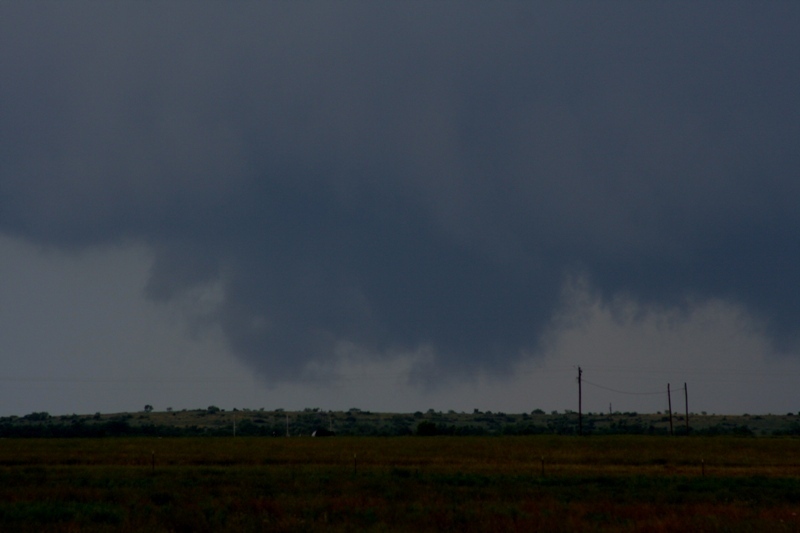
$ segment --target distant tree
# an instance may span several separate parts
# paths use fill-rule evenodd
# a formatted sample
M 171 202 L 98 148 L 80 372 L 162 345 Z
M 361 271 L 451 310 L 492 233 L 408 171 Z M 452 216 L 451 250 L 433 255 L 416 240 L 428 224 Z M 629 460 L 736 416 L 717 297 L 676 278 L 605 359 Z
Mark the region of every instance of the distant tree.
M 419 423 L 416 430 L 416 434 L 419 436 L 434 436 L 438 434 L 438 429 L 435 423 L 428 421 L 424 421 Z
M 153 406 L 148 404 L 144 406 L 144 411 L 148 413 L 152 412 L 153 410 Z
M 132 430 L 131 426 L 125 421 L 119 420 L 111 420 L 103 425 L 104 433 L 109 436 L 120 436 L 130 434 Z
M 48 412 L 33 412 L 24 416 L 23 419 L 31 421 L 45 421 L 51 418 Z
M 207 408 L 207 412 L 210 414 L 214 414 L 219 412 L 220 410 L 221 409 L 216 406 L 212 405 Z

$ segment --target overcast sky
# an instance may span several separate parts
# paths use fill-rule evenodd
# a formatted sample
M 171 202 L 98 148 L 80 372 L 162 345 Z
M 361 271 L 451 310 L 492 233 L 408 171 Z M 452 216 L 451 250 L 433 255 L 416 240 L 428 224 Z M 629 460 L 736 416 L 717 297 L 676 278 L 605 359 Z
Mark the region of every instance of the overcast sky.
M 377 411 L 577 409 L 577 366 L 584 368 L 584 410 L 664 411 L 667 382 L 675 391 L 687 383 L 691 411 L 796 413 L 800 406 L 800 283 L 796 274 L 800 249 L 800 6 L 795 2 L 311 2 L 43 2 L 0 5 L 0 414 L 61 413 L 198 407 L 364 409 Z

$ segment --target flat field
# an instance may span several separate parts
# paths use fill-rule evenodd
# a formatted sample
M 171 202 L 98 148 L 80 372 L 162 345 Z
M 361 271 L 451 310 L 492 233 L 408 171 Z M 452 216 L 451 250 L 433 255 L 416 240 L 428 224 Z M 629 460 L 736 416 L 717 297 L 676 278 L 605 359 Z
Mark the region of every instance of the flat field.
M 0 439 L 0 531 L 12 531 L 458 531 L 800 531 L 800 439 L 789 438 L 620 436 L 544 436 L 519 437 L 267 438 L 245 437 L 65 439 Z

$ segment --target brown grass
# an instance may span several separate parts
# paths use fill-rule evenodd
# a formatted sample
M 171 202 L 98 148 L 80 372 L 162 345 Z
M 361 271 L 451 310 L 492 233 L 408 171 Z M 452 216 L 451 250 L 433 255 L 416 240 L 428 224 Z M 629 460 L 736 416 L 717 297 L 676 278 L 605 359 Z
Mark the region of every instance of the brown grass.
M 795 439 L 677 438 L 656 437 L 539 437 L 429 438 L 200 438 L 188 439 L 0 440 L 0 530 L 11 531 L 448 531 L 800 531 L 800 460 Z

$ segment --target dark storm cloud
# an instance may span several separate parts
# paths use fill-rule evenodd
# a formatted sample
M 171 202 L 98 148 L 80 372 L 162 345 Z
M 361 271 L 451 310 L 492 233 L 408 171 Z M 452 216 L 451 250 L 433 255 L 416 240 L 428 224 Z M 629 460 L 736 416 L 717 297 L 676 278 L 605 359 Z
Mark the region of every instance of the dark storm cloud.
M 432 349 L 441 365 L 504 368 L 524 351 L 534 351 L 559 304 L 563 282 L 580 275 L 607 301 L 624 294 L 648 306 L 679 306 L 718 297 L 747 306 L 784 348 L 796 338 L 800 307 L 797 279 L 799 169 L 800 9 L 791 4 L 711 3 L 480 3 L 390 4 L 321 2 L 289 4 L 217 3 L 7 4 L 0 7 L 0 229 L 33 241 L 69 248 L 123 241 L 144 242 L 156 252 L 148 295 L 168 301 L 194 288 L 221 280 L 226 295 L 215 315 L 233 348 L 268 377 L 284 378 L 299 374 L 307 362 L 327 360 L 343 342 L 377 353 Z

